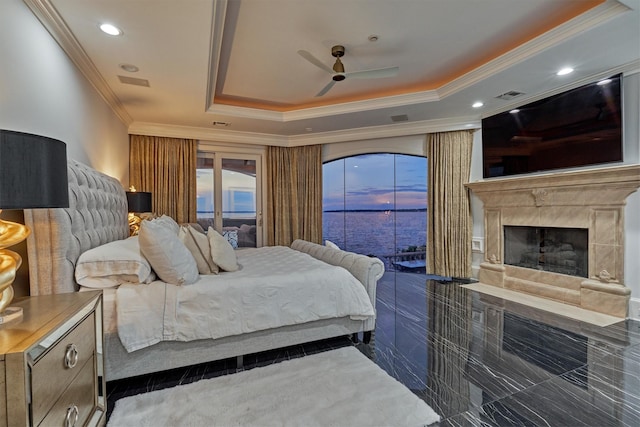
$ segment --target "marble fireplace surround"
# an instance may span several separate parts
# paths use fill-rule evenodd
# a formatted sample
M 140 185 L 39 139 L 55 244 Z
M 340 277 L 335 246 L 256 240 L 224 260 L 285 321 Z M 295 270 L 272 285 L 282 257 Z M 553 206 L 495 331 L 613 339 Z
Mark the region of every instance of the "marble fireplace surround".
M 547 298 L 586 309 L 619 317 L 626 317 L 631 290 L 624 285 L 624 209 L 626 198 L 640 187 L 640 165 L 626 165 L 596 169 L 557 173 L 550 175 L 524 176 L 487 180 L 466 184 L 484 203 L 485 231 L 485 261 L 481 263 L 478 278 L 481 283 Z M 578 277 L 503 264 L 504 238 L 503 226 L 563 227 L 588 229 L 588 278 Z

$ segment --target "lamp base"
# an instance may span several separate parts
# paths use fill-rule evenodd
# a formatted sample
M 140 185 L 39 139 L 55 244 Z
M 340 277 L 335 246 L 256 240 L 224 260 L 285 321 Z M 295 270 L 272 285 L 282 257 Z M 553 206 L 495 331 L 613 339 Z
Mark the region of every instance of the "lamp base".
M 0 325 L 15 321 L 22 319 L 23 315 L 23 307 L 8 307 L 2 312 L 0 312 Z

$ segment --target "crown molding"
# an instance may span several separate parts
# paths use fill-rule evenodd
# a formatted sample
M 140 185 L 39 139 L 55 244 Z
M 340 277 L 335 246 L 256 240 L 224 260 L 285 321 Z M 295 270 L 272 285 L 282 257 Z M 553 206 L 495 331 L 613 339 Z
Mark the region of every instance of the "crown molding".
M 129 126 L 128 130 L 129 134 L 134 134 L 178 138 L 182 138 L 203 140 L 215 142 L 259 145 L 282 146 L 288 146 L 288 141 L 286 136 L 260 133 L 234 131 L 223 129 L 209 129 L 201 127 L 172 125 L 156 123 L 134 122 Z
M 133 120 L 124 107 L 124 106 L 109 86 L 96 67 L 77 40 L 63 19 L 52 4 L 50 0 L 22 0 L 56 41 L 76 66 L 123 123 L 128 126 Z
M 439 96 L 443 99 L 471 86 L 530 58 L 568 39 L 593 28 L 630 10 L 630 8 L 614 0 L 607 0 L 602 4 L 590 10 L 498 57 L 484 64 L 464 75 L 444 85 L 437 90 Z
M 371 127 L 319 133 L 289 136 L 204 128 L 153 123 L 145 123 L 137 122 L 130 125 L 128 130 L 130 134 L 135 134 L 177 138 L 195 139 L 212 142 L 267 146 L 280 146 L 287 147 L 344 142 L 424 134 L 466 129 L 472 130 L 479 129 L 481 125 L 478 115 L 473 117 L 461 117 L 449 119 L 441 119 L 407 123 L 375 126 Z

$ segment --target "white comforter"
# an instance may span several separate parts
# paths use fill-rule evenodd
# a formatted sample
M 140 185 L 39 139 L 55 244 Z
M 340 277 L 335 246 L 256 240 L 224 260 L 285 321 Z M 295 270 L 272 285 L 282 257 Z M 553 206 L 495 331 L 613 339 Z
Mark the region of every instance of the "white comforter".
M 363 285 L 344 268 L 332 266 L 303 253 L 287 247 L 277 246 L 237 251 L 240 270 L 236 272 L 200 276 L 200 280 L 193 285 L 177 286 L 158 281 L 147 284 L 122 284 L 117 291 L 117 319 L 119 336 L 125 349 L 130 352 L 149 346 L 164 340 L 187 341 L 199 339 L 212 339 L 323 319 L 348 316 L 354 319 L 364 319 L 374 315 L 374 309 Z

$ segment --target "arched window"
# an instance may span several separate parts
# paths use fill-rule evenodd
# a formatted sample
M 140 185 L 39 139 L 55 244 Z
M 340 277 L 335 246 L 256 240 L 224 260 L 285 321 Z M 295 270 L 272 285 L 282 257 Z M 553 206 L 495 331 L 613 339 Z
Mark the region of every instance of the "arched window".
M 427 222 L 427 158 L 401 154 L 380 153 L 353 156 L 328 162 L 323 165 L 323 238 L 346 250 L 378 257 L 384 262 L 388 271 L 424 272 Z

